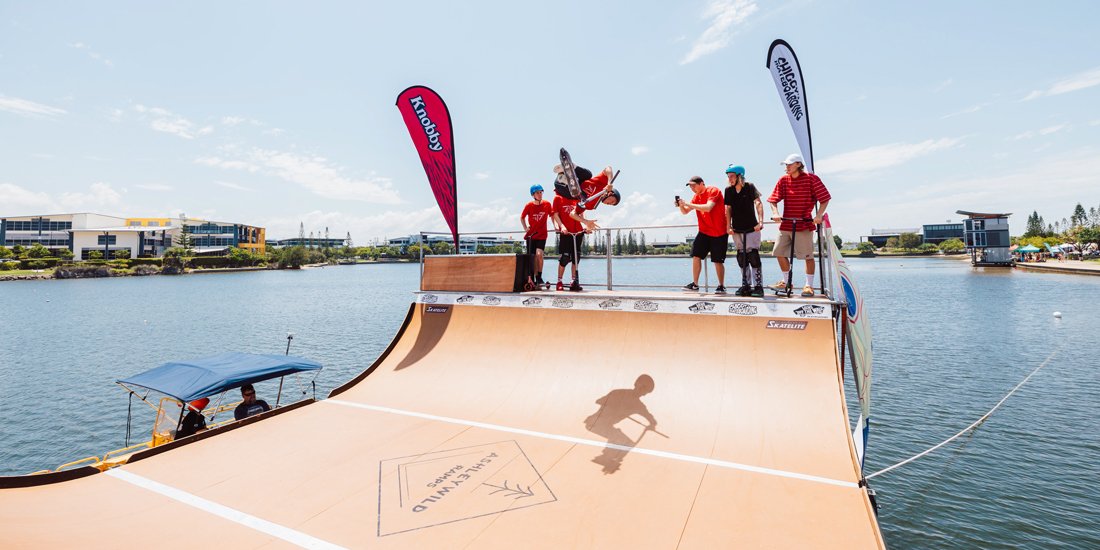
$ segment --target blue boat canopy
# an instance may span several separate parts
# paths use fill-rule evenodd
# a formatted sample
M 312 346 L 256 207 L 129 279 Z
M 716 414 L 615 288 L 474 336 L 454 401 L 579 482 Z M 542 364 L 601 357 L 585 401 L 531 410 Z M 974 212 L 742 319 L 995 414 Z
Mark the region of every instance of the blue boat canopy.
M 146 388 L 177 399 L 184 403 L 245 385 L 300 372 L 319 371 L 323 367 L 318 363 L 308 359 L 292 356 L 251 354 L 235 352 L 228 352 L 213 356 L 192 360 L 169 362 L 139 374 L 116 381 L 120 385 Z

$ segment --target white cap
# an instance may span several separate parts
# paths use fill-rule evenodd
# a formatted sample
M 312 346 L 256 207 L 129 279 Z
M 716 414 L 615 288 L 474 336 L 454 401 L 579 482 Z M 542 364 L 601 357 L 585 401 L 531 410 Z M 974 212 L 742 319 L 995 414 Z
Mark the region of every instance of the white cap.
M 795 163 L 800 163 L 805 164 L 801 155 L 795 154 L 791 154 L 786 157 L 786 159 L 781 163 L 785 165 L 789 165 Z

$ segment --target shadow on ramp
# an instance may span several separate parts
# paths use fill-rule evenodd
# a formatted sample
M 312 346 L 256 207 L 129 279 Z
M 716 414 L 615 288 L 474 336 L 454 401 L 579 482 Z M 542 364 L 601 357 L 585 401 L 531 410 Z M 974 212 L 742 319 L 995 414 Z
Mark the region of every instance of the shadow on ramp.
M 586 429 L 606 439 L 608 444 L 599 455 L 591 460 L 595 463 L 601 465 L 604 474 L 613 474 L 619 470 L 625 457 L 642 439 L 650 431 L 667 438 L 668 436 L 656 431 L 657 421 L 640 398 L 655 390 L 655 383 L 651 376 L 642 373 L 636 380 L 632 389 L 615 389 L 595 401 L 601 408 L 584 420 Z M 644 428 L 636 438 L 630 436 L 617 426 L 621 422 L 628 420 Z M 642 416 L 648 423 L 643 423 L 632 416 Z
M 450 322 L 453 310 L 453 306 L 448 305 L 440 306 L 429 304 L 421 304 L 422 311 L 420 329 L 416 337 L 416 341 L 410 351 L 393 370 L 400 371 L 415 364 L 429 354 L 441 340 Z

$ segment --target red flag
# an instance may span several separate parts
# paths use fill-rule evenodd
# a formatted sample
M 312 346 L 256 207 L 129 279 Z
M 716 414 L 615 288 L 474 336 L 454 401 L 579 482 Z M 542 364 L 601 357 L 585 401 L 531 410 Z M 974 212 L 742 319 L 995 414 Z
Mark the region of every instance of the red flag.
M 421 160 L 440 209 L 451 230 L 456 250 L 458 249 L 457 206 L 457 195 L 456 174 L 453 137 L 449 112 L 445 103 L 433 90 L 424 86 L 412 86 L 401 92 L 397 99 L 396 104 L 402 115 Z

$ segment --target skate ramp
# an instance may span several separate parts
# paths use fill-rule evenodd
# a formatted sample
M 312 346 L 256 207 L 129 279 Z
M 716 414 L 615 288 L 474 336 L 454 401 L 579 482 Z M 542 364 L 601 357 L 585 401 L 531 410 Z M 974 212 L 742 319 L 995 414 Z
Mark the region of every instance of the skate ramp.
M 619 305 L 605 309 L 555 306 L 552 295 L 520 307 L 485 307 L 487 296 L 465 295 L 449 304 L 415 304 L 401 333 L 367 374 L 323 401 L 94 476 L 52 485 L 0 491 L 0 545 L 10 547 L 58 545 L 137 547 L 152 539 L 171 548 L 202 540 L 230 541 L 234 547 L 670 548 L 880 548 L 884 546 L 865 491 L 861 488 L 848 428 L 830 318 L 769 317 L 762 303 L 757 315 L 647 312 L 610 294 L 589 299 Z M 710 300 L 712 311 L 744 311 L 737 300 Z M 677 300 L 649 299 L 662 307 Z

